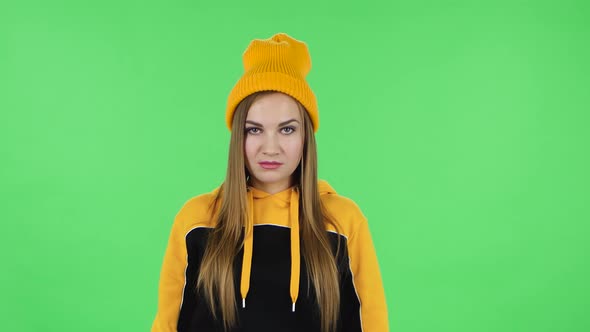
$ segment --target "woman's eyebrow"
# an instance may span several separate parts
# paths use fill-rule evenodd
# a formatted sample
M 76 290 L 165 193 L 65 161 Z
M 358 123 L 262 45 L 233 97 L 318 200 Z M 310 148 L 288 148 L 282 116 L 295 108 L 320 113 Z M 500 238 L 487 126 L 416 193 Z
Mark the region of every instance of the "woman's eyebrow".
M 295 119 L 292 119 L 279 123 L 279 127 L 287 124 L 291 122 L 295 122 L 299 123 L 299 121 Z M 263 127 L 263 125 L 254 121 L 248 120 L 246 120 L 246 123 L 248 123 L 261 127 Z

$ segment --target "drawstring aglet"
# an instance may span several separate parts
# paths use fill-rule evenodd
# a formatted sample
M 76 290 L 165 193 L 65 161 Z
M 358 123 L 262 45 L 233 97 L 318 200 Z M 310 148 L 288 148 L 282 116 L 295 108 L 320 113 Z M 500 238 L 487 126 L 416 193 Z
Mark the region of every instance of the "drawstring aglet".
M 243 298 L 242 301 L 242 308 L 245 308 L 245 298 Z
M 293 302 L 292 307 L 292 312 L 295 312 L 295 302 Z

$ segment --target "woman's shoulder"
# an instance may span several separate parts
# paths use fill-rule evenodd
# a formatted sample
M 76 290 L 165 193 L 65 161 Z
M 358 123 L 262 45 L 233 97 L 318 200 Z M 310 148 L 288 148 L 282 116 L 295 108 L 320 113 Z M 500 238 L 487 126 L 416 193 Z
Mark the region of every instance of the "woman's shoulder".
M 216 213 L 214 202 L 220 187 L 217 187 L 210 191 L 195 195 L 189 198 L 185 201 L 175 217 L 175 222 L 181 223 L 186 228 L 191 228 L 200 226 L 207 227 L 213 227 Z
M 338 193 L 325 181 L 320 180 L 320 197 L 323 205 L 329 214 L 338 225 L 340 233 L 348 237 L 354 233 L 362 223 L 366 223 L 367 222 L 366 218 L 358 204 L 351 198 Z M 336 230 L 328 228 L 331 230 Z

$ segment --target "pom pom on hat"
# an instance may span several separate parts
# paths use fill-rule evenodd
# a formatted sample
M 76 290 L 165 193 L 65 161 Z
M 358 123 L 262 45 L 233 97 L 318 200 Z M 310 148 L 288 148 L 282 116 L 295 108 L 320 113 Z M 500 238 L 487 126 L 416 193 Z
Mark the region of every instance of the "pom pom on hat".
M 283 33 L 278 33 L 267 39 L 255 39 L 249 44 L 242 57 L 244 69 L 244 73 L 235 85 L 230 93 L 227 101 L 226 118 L 226 125 L 231 130 L 233 115 L 238 104 L 250 94 L 260 91 L 279 91 L 291 96 L 300 102 L 306 109 L 312 121 L 315 133 L 319 126 L 319 117 L 316 97 L 306 81 L 306 77 L 311 68 L 311 58 L 306 44 Z

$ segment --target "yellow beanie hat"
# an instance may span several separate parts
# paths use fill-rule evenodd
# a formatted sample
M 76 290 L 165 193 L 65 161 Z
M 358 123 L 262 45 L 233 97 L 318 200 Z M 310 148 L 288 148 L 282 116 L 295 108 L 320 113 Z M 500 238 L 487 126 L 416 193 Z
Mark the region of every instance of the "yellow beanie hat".
M 289 95 L 299 101 L 306 109 L 312 121 L 315 133 L 319 126 L 319 118 L 316 97 L 306 81 L 306 77 L 311 68 L 311 58 L 307 46 L 304 42 L 295 39 L 284 33 L 278 33 L 267 39 L 253 39 L 242 56 L 244 69 L 244 73 L 233 88 L 228 97 L 226 113 L 226 126 L 231 130 L 234 111 L 237 105 L 250 94 L 260 91 L 278 91 Z

